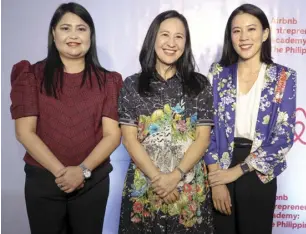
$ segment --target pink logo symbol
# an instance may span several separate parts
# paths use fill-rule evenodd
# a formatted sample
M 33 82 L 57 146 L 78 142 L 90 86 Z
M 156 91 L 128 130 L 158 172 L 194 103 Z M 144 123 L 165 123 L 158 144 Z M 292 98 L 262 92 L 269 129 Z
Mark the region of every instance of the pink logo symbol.
M 296 122 L 295 137 L 294 142 L 298 141 L 303 144 L 306 145 L 306 141 L 303 140 L 302 137 L 304 133 L 306 127 L 305 126 L 306 122 L 304 122 L 297 120 Z M 296 109 L 296 113 L 297 115 L 299 111 L 300 112 L 304 115 L 304 117 L 306 121 L 306 111 L 302 108 L 298 108 Z M 297 128 L 298 124 L 300 126 L 299 129 L 300 129 L 299 133 L 297 132 Z

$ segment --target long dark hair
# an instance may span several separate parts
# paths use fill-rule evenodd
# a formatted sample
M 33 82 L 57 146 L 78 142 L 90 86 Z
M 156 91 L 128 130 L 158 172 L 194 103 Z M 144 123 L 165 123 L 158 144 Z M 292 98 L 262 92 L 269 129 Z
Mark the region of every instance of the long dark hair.
M 260 61 L 269 64 L 273 63 L 271 53 L 271 32 L 269 22 L 264 12 L 258 7 L 254 5 L 250 4 L 243 4 L 234 10 L 231 14 L 227 22 L 226 28 L 225 30 L 223 50 L 222 57 L 220 61 L 220 65 L 227 66 L 233 64 L 237 62 L 239 57 L 233 47 L 231 37 L 231 27 L 232 21 L 237 14 L 247 13 L 256 17 L 261 23 L 263 30 L 269 29 L 269 34 L 267 40 L 263 42 L 261 50 Z
M 94 23 L 88 11 L 82 6 L 73 2 L 61 4 L 56 10 L 51 20 L 49 28 L 48 37 L 48 53 L 46 59 L 44 60 L 45 64 L 44 71 L 44 77 L 41 84 L 41 93 L 44 87 L 47 96 L 52 96 L 57 98 L 57 93 L 59 89 L 61 90 L 63 86 L 63 69 L 64 65 L 61 59 L 58 51 L 55 44 L 53 34 L 52 32 L 53 30 L 61 19 L 66 13 L 72 13 L 78 16 L 85 22 L 89 25 L 91 34 L 90 36 L 91 44 L 89 49 L 85 57 L 85 68 L 83 73 L 83 77 L 81 87 L 85 84 L 85 81 L 89 78 L 90 84 L 92 87 L 91 70 L 95 73 L 100 90 L 101 86 L 104 82 L 105 76 L 105 72 L 109 72 L 101 66 L 98 59 L 96 45 L 96 40 Z M 100 73 L 97 71 L 103 71 Z
M 185 28 L 186 34 L 186 40 L 185 49 L 181 57 L 177 60 L 175 65 L 177 71 L 182 78 L 182 82 L 184 93 L 186 93 L 190 96 L 197 95 L 201 90 L 201 86 L 199 82 L 196 78 L 195 67 L 195 61 L 192 52 L 191 46 L 190 33 L 187 21 L 185 17 L 177 12 L 178 11 L 170 10 L 159 14 L 153 21 L 150 26 L 147 32 L 140 54 L 139 59 L 141 66 L 141 73 L 139 77 L 138 91 L 140 95 L 146 95 L 150 93 L 150 82 L 152 78 L 153 73 L 156 72 L 156 67 L 155 69 L 156 61 L 155 43 L 160 24 L 165 20 L 171 18 L 178 18 L 183 24 Z

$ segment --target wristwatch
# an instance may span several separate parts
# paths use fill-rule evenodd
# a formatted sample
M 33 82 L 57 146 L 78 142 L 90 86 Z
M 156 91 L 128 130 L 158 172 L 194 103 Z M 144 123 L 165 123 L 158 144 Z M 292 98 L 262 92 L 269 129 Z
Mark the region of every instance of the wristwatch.
M 243 174 L 245 174 L 251 171 L 250 170 L 250 169 L 247 163 L 246 162 L 242 162 L 241 164 L 240 162 L 240 166 L 243 172 Z
M 181 180 L 184 180 L 186 178 L 186 174 L 181 168 L 177 166 L 176 169 L 180 172 L 181 178 Z
M 83 164 L 78 165 L 80 166 L 83 172 L 83 175 L 85 179 L 89 179 L 91 176 L 91 171 L 87 168 L 85 168 L 87 167 Z

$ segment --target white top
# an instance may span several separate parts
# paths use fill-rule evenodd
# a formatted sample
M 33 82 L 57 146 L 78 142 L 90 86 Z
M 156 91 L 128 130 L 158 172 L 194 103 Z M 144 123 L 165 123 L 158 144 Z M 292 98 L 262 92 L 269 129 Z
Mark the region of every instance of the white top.
M 235 132 L 234 137 L 241 137 L 253 140 L 255 136 L 255 131 L 258 113 L 260 102 L 261 93 L 264 83 L 265 70 L 267 65 L 262 63 L 257 79 L 247 94 L 241 94 L 239 90 L 239 86 L 238 71 L 237 72 L 237 96 L 236 105 L 235 128 Z

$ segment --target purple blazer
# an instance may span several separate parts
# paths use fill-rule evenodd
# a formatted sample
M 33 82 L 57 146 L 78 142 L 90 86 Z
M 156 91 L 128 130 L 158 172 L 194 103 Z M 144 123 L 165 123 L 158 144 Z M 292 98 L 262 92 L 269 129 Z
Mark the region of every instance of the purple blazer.
M 295 124 L 296 96 L 296 71 L 281 65 L 273 63 L 267 66 L 265 73 L 265 80 L 261 95 L 255 133 L 250 155 L 244 160 L 255 169 L 258 176 L 263 183 L 267 183 L 284 171 L 286 167 L 286 161 L 285 156 L 293 145 Z M 215 110 L 214 121 L 214 127 L 212 131 L 210 145 L 204 157 L 204 159 L 207 165 L 216 163 L 220 164 L 221 168 L 226 169 L 230 166 L 233 154 L 235 125 L 236 87 L 237 81 L 237 63 L 227 67 L 223 67 L 217 63 L 213 63 L 210 69 L 208 76 L 212 80 L 214 100 L 213 105 Z

